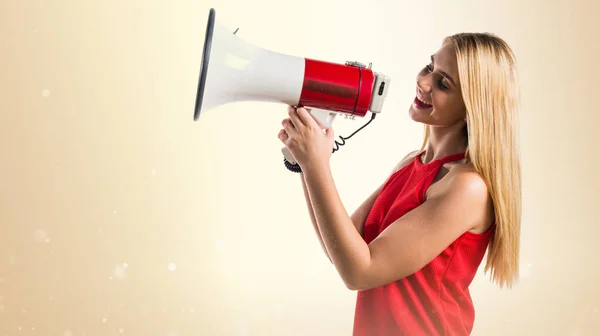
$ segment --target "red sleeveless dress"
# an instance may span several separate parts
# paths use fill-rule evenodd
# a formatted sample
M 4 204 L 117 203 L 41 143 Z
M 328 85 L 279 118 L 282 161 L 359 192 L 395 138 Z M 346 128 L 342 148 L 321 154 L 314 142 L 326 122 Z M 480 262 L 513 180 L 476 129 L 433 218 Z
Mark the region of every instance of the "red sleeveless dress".
M 468 287 L 473 279 L 483 259 L 493 230 L 491 229 L 482 234 L 465 233 L 450 245 L 439 255 L 423 268 L 408 277 L 380 287 L 358 292 L 355 311 L 353 335 L 357 336 L 444 335 L 469 335 L 473 328 L 475 313 Z M 425 193 L 443 164 L 465 158 L 465 153 L 457 153 L 426 164 L 422 164 L 419 153 L 410 164 L 391 175 L 384 185 L 366 220 L 364 228 L 364 239 L 368 244 L 389 225 L 403 215 L 423 203 L 425 199 Z

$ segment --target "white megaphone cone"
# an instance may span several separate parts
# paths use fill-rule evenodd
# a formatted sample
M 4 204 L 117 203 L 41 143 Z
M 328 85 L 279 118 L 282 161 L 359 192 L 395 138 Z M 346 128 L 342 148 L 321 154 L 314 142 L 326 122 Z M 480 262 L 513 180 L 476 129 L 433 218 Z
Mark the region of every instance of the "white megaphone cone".
M 210 8 L 206 31 L 194 115 L 194 121 L 198 120 L 202 112 L 230 103 L 248 101 L 275 102 L 293 106 L 303 106 L 311 109 L 311 113 L 323 128 L 330 128 L 336 114 L 364 117 L 369 110 L 374 116 L 381 111 L 389 86 L 390 78 L 382 74 L 374 72 L 368 67 L 356 62 L 348 62 L 339 64 L 282 54 L 252 45 L 242 40 L 232 31 L 217 23 L 215 10 Z M 288 169 L 299 172 L 292 155 L 285 148 L 282 149 Z

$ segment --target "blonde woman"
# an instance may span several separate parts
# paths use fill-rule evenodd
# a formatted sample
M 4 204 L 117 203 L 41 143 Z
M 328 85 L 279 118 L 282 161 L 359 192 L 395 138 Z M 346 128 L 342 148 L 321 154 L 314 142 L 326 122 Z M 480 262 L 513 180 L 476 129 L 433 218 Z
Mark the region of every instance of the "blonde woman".
M 491 279 L 501 287 L 511 287 L 518 277 L 521 209 L 521 175 L 517 139 L 518 90 L 514 56 L 508 45 L 496 35 L 480 33 L 464 33 L 448 37 L 416 77 L 416 96 L 408 111 L 411 119 L 425 125 L 425 139 L 421 149 L 408 155 L 400 161 L 386 181 L 350 216 L 344 207 L 334 184 L 329 164 L 334 139 L 332 130 L 323 132 L 304 108 L 290 108 L 279 137 L 299 163 L 310 216 L 324 250 L 348 288 L 357 291 L 353 336 L 391 335 L 468 335 L 472 331 L 475 315 L 469 287 L 487 252 L 485 270 L 490 272 Z

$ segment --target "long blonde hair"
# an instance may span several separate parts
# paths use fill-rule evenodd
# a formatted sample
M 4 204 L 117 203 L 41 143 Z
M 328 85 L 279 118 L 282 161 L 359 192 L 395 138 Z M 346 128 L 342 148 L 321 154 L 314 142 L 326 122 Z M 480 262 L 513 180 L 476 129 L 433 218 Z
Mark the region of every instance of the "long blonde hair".
M 492 281 L 503 287 L 511 287 L 518 280 L 521 220 L 521 169 L 518 138 L 518 116 L 519 98 L 518 80 L 514 53 L 504 40 L 492 34 L 484 33 L 460 33 L 446 38 L 443 42 L 452 43 L 455 48 L 463 98 L 466 108 L 468 139 L 467 156 L 475 168 L 487 183 L 494 205 L 496 227 L 487 252 L 487 261 L 483 272 L 491 271 Z M 429 137 L 429 127 L 426 126 L 422 151 L 425 147 Z

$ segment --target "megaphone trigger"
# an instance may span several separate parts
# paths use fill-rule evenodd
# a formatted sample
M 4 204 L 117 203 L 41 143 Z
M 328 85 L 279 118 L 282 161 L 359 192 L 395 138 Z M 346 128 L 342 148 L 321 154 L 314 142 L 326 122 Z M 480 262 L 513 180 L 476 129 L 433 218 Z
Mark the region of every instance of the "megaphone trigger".
M 317 108 L 312 108 L 311 110 L 310 108 L 310 113 L 323 129 L 326 129 L 331 128 L 334 120 L 337 115 L 337 113 L 328 110 Z

